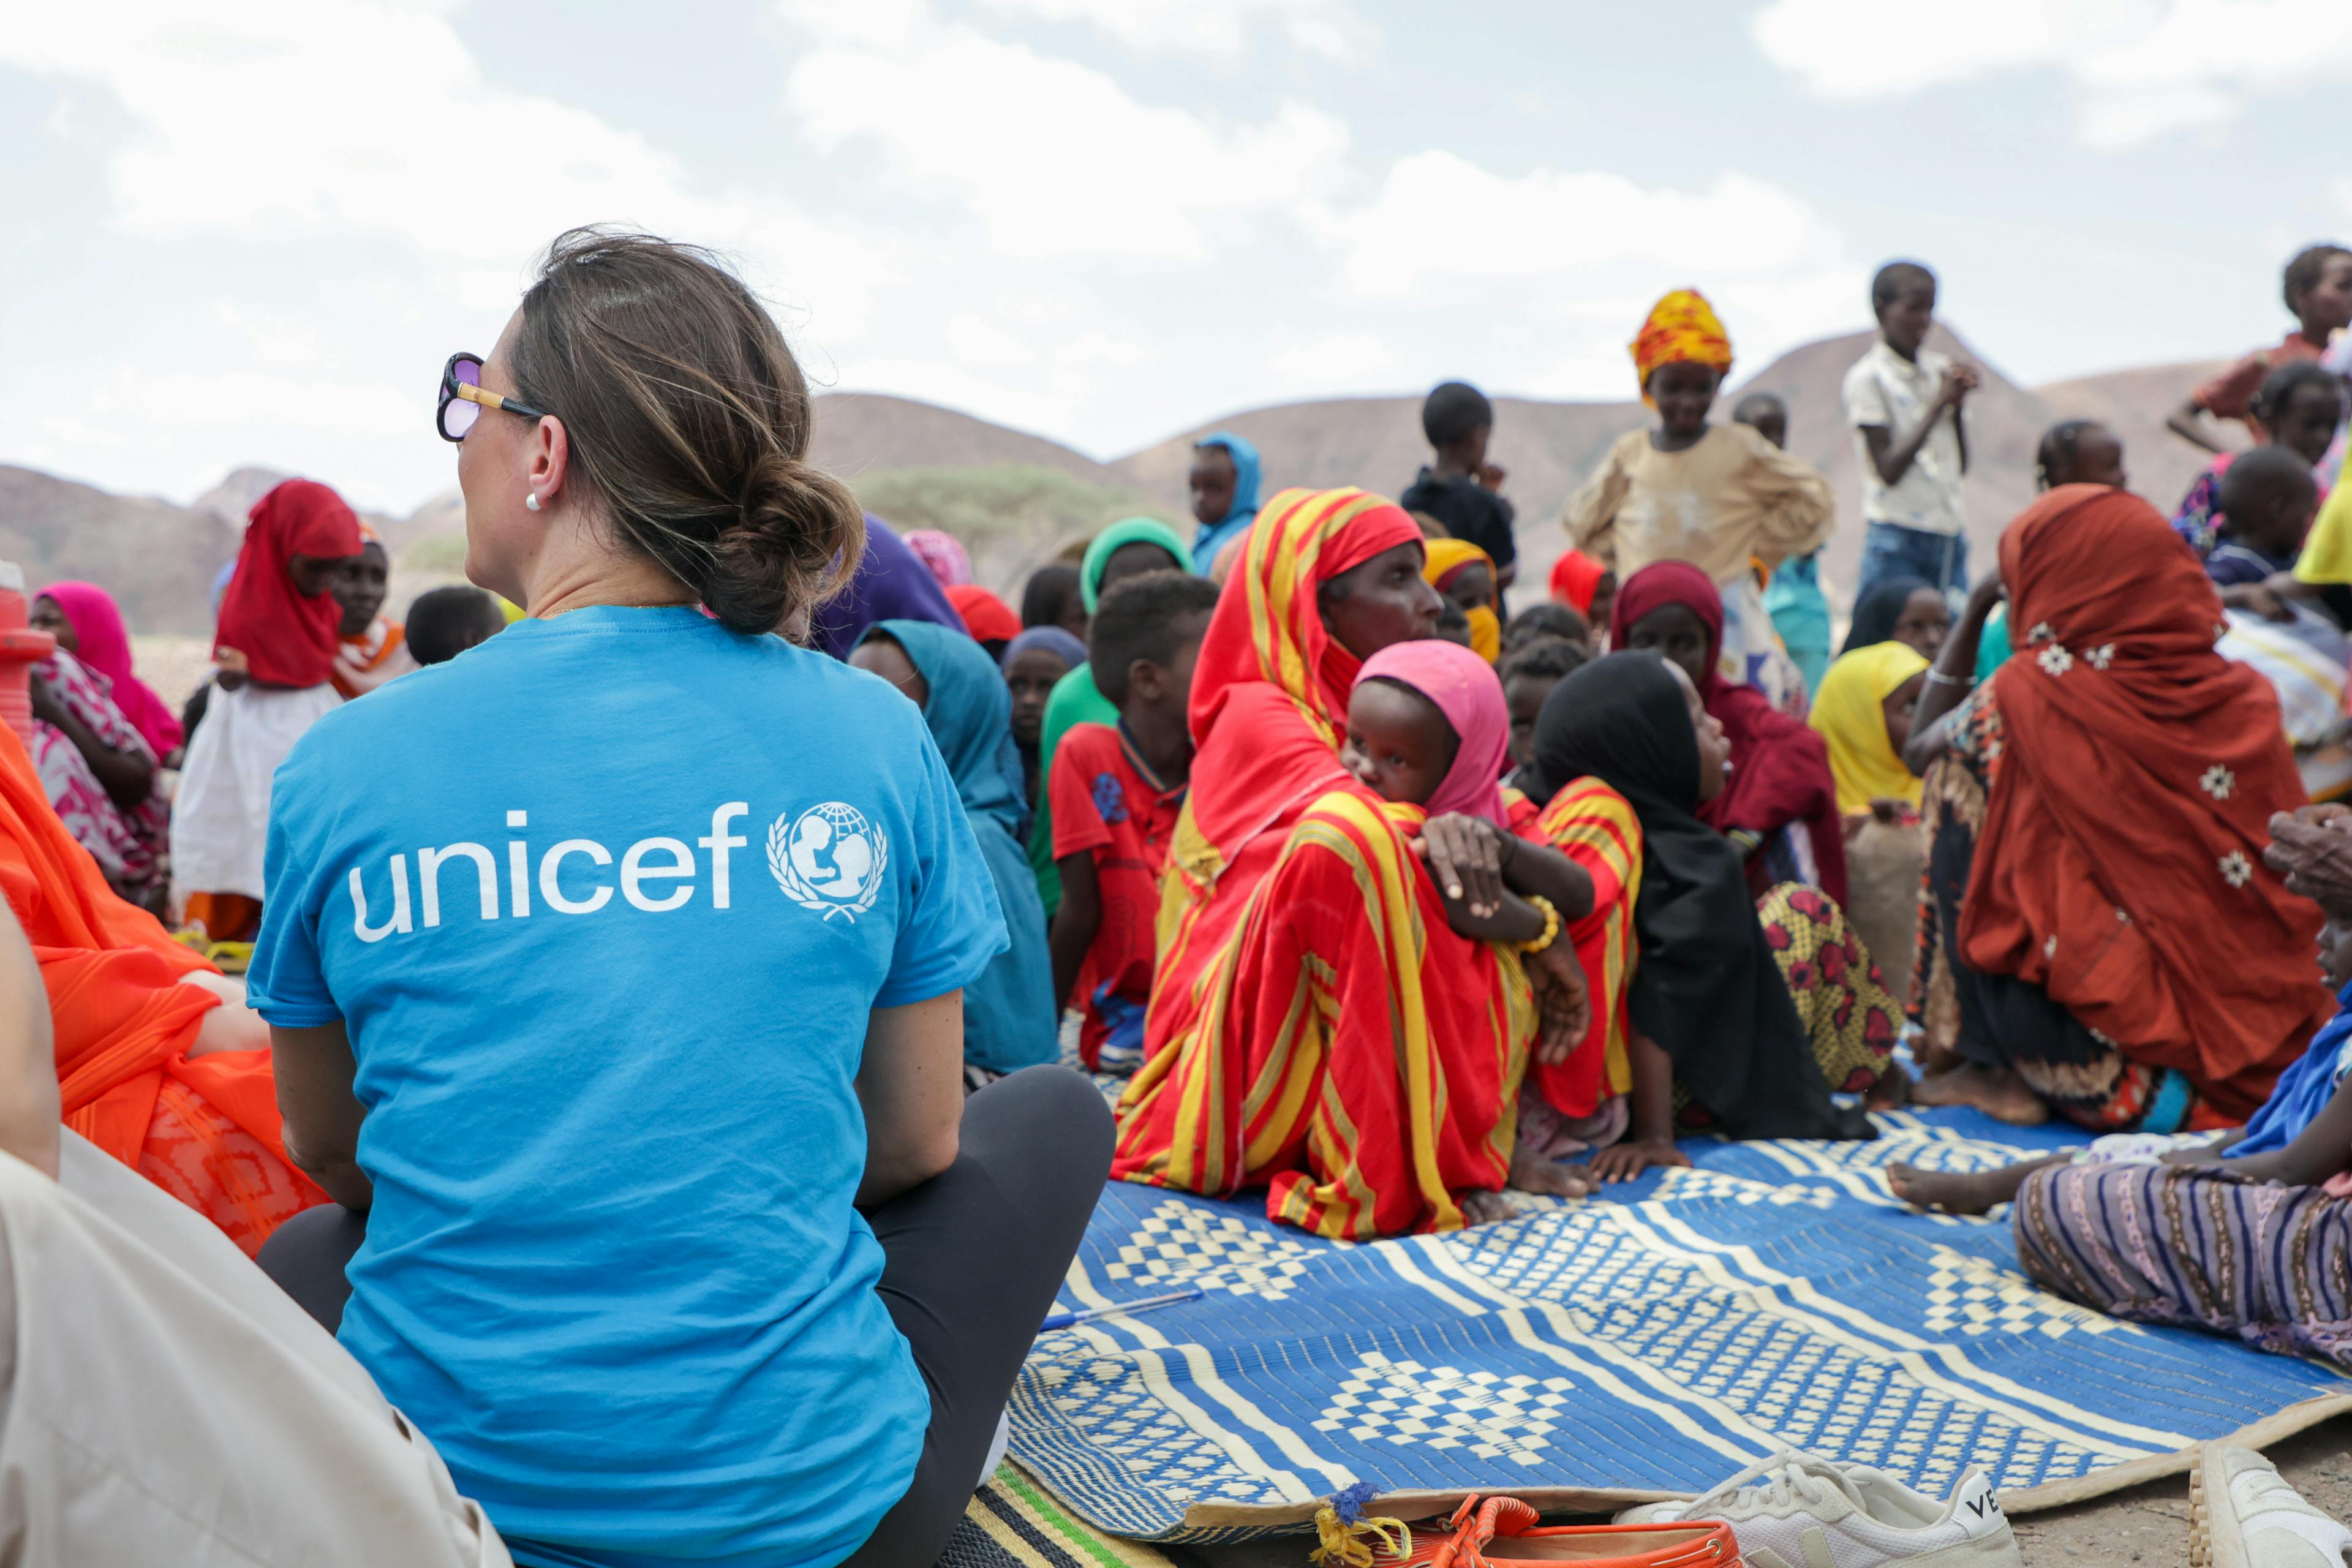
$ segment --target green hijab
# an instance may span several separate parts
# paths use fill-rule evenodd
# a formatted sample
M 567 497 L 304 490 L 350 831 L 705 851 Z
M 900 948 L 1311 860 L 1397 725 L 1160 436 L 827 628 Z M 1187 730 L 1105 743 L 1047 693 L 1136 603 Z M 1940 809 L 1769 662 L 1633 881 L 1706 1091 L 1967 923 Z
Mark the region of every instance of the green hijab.
M 1121 520 L 1103 531 L 1088 546 L 1080 567 L 1082 601 L 1088 615 L 1095 613 L 1099 597 L 1101 578 L 1112 554 L 1129 543 L 1148 542 L 1169 552 L 1172 569 L 1191 571 L 1191 552 L 1171 527 L 1155 519 L 1138 516 Z

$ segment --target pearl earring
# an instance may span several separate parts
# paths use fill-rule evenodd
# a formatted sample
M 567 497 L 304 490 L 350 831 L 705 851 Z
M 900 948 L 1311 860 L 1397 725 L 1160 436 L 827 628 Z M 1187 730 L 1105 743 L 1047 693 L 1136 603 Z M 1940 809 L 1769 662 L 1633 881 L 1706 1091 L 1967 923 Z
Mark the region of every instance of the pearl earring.
M 541 510 L 541 503 L 536 492 L 527 492 L 525 502 L 526 509 L 534 512 Z

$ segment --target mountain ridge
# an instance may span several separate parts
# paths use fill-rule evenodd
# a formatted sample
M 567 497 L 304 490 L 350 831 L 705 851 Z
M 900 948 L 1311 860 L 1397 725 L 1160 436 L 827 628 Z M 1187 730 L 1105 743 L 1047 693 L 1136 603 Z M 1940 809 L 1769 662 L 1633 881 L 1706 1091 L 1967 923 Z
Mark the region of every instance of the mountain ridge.
M 1356 485 L 1394 495 L 1428 458 L 1419 426 L 1420 395 L 1356 395 L 1261 405 L 1209 419 L 1111 460 L 1098 460 L 1047 437 L 898 394 L 848 390 L 817 397 L 812 459 L 876 501 L 951 489 L 963 473 L 971 491 L 1024 493 L 995 476 L 1039 469 L 1070 481 L 1053 508 L 1032 507 L 972 540 L 982 580 L 1010 595 L 1028 570 L 1094 527 L 1098 513 L 1129 509 L 1154 512 L 1190 531 L 1185 479 L 1194 440 L 1226 428 L 1259 445 L 1267 494 L 1290 485 Z M 0 464 L 0 555 L 22 564 L 32 585 L 76 575 L 107 584 L 138 632 L 201 635 L 210 630 L 210 580 L 233 552 L 244 513 L 283 474 L 243 466 L 186 506 Z M 2043 429 L 2063 417 L 2098 417 L 2122 437 L 2135 488 L 2168 513 L 2204 465 L 2205 456 L 2163 429 L 2164 415 L 2221 362 L 2137 366 L 2029 388 L 2013 382 L 1939 324 L 1936 345 L 1984 369 L 1984 384 L 1969 402 L 1969 535 L 1975 571 L 1989 570 L 2000 529 L 2034 494 L 2033 450 Z M 1618 436 L 1650 421 L 1638 401 L 1558 401 L 1498 395 L 1492 457 L 1509 472 L 1504 491 L 1517 506 L 1521 602 L 1529 598 L 1565 543 L 1557 521 L 1563 502 Z M 1801 344 L 1728 387 L 1717 406 L 1720 417 L 1748 391 L 1774 390 L 1790 405 L 1791 451 L 1822 468 L 1838 499 L 1838 523 L 1823 562 L 1834 604 L 1851 594 L 1862 538 L 1854 442 L 1843 419 L 1842 377 L 1872 336 L 1859 331 Z M 363 512 L 396 555 L 463 530 L 463 508 L 453 489 L 399 517 Z M 423 553 L 406 576 L 446 579 L 448 549 Z

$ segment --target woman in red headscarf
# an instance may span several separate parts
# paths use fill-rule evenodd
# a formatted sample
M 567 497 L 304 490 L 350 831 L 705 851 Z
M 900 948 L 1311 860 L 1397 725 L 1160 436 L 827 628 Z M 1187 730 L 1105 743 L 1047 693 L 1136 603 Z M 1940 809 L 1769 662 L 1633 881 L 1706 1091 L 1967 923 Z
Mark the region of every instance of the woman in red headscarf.
M 1202 644 L 1189 705 L 1197 751 L 1164 884 L 1144 1063 L 1122 1100 L 1115 1176 L 1215 1195 L 1265 1184 L 1269 1216 L 1328 1237 L 1355 1238 L 1456 1227 L 1480 1215 L 1511 1174 L 1517 1095 L 1537 1030 L 1536 1003 L 1517 953 L 1457 934 L 1411 847 L 1421 807 L 1383 805 L 1339 761 L 1351 689 L 1363 660 L 1387 646 L 1432 635 L 1440 601 L 1423 578 L 1423 537 L 1407 512 L 1362 490 L 1284 491 L 1264 508 Z
M 1689 563 L 1661 561 L 1627 577 L 1615 600 L 1610 630 L 1612 648 L 1653 648 L 1685 669 L 1731 744 L 1731 774 L 1722 794 L 1701 809 L 1700 817 L 1738 844 L 1747 859 L 1750 889 L 1759 898 L 1773 887 L 1795 880 L 1820 888 L 1841 905 L 1848 897 L 1843 826 L 1825 743 L 1818 731 L 1778 710 L 1758 688 L 1724 679 L 1718 668 L 1725 615 L 1721 596 L 1706 573 Z
M 247 942 L 257 931 L 263 889 L 262 865 L 272 774 L 310 724 L 342 700 L 333 685 L 344 609 L 331 592 L 362 552 L 362 527 L 354 512 L 331 488 L 313 481 L 289 479 L 256 504 L 218 616 L 213 658 L 220 672 L 204 720 L 192 738 L 173 810 L 171 837 L 174 884 L 186 900 L 185 914 L 216 942 Z
M 2212 585 L 2148 502 L 2108 486 L 2068 485 L 2049 491 L 2009 525 L 2000 549 L 2017 651 L 1948 713 L 1948 694 L 1965 690 L 1983 619 L 2000 591 L 1984 584 L 1932 671 L 1906 760 L 1928 775 L 1927 811 L 1933 836 L 1922 937 L 1931 991 L 1948 996 L 1961 1067 L 1921 1085 L 1923 1101 L 1974 1104 L 2013 1121 L 2057 1112 L 2100 1131 L 2169 1131 L 2235 1124 L 2252 1111 L 2334 1008 L 2314 962 L 2322 915 L 2263 866 L 2269 816 L 2306 801 L 2269 683 L 2214 651 L 2223 614 Z

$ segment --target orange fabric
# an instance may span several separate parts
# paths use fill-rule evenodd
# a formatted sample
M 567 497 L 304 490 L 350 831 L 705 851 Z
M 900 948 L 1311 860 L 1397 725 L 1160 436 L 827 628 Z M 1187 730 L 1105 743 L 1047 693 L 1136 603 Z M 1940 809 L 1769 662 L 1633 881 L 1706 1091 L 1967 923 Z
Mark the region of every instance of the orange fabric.
M 2000 548 L 2016 650 L 1992 678 L 2007 743 L 1990 788 L 1958 931 L 1964 957 L 1975 968 L 2035 984 L 2137 1062 L 2181 1070 L 2224 1112 L 2250 1114 L 2335 1006 L 2313 963 L 2322 915 L 2263 865 L 2270 815 L 2306 801 L 2269 682 L 2213 649 L 2223 614 L 2213 586 L 2150 504 L 2125 490 L 2073 484 L 2050 491 L 2009 525 Z
M 212 1218 L 250 1256 L 278 1223 L 326 1196 L 286 1161 L 268 1050 L 185 1055 L 217 997 L 178 978 L 210 967 L 193 950 L 173 941 L 155 919 L 114 895 L 92 859 L 54 814 L 26 752 L 11 731 L 0 733 L 0 889 L 31 943 L 48 994 L 64 1123 Z
M 183 914 L 185 921 L 201 924 L 212 942 L 251 942 L 257 937 L 262 910 L 261 900 L 241 894 L 223 892 L 193 892 L 187 895 Z
M 1503 1186 L 1516 1135 L 1516 1097 L 1534 1031 L 1533 1003 L 1517 956 L 1456 935 L 1407 838 L 1423 816 L 1418 807 L 1385 805 L 1356 784 L 1337 761 L 1339 731 L 1359 661 L 1324 632 L 1315 599 L 1318 584 L 1384 551 L 1422 537 L 1407 513 L 1361 490 L 1284 491 L 1263 509 L 1204 637 L 1192 694 L 1192 727 L 1199 746 L 1164 878 L 1145 1062 L 1121 1103 L 1116 1177 L 1217 1195 L 1265 1184 L 1268 1217 L 1349 1239 L 1461 1226 L 1459 1194 Z
M 1557 849 L 1592 879 L 1594 905 L 1583 919 L 1566 922 L 1557 940 L 1570 942 L 1585 975 L 1591 1018 L 1586 1034 L 1565 1060 L 1529 1066 L 1529 1080 L 1549 1106 L 1568 1118 L 1592 1116 L 1605 1100 L 1630 1089 L 1630 1055 L 1625 1000 L 1638 954 L 1633 920 L 1642 873 L 1642 831 L 1638 817 L 1625 797 L 1597 778 L 1573 780 L 1540 809 L 1513 790 L 1507 795 L 1512 832 Z
M 1405 845 L 1423 816 L 1416 805 L 1382 805 L 1359 792 L 1333 792 L 1314 802 L 1278 844 L 1275 863 L 1248 892 L 1234 935 L 1192 968 L 1196 991 L 1155 990 L 1145 1062 L 1121 1102 L 1114 1177 L 1220 1196 L 1264 1184 L 1267 1216 L 1329 1237 L 1353 1239 L 1462 1226 L 1461 1194 L 1505 1186 L 1517 1135 L 1517 1099 L 1537 1020 L 1517 954 L 1453 933 L 1429 874 Z M 1184 1020 L 1180 1031 L 1154 1038 L 1165 1017 Z
M 383 680 L 364 679 L 392 659 L 405 645 L 404 624 L 379 618 L 377 624 L 384 627 L 381 642 L 371 650 L 368 647 L 374 626 L 356 637 L 341 637 L 331 682 L 347 701 L 375 689 Z

